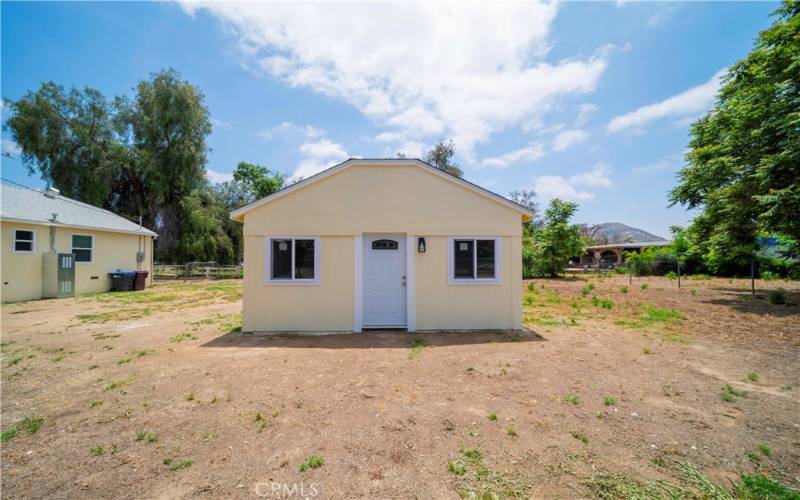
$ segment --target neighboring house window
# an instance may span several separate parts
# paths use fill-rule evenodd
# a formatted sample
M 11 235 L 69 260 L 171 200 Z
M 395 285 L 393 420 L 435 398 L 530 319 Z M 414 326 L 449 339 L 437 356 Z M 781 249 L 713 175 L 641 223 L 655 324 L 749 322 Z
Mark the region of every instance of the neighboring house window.
M 26 229 L 14 229 L 14 237 L 13 248 L 15 252 L 26 253 L 35 253 L 35 231 Z
M 74 234 L 71 236 L 72 240 L 72 246 L 71 251 L 75 256 L 75 261 L 79 263 L 93 263 L 93 236 L 89 235 L 84 235 Z
M 500 238 L 490 237 L 451 237 L 449 241 L 449 272 L 448 281 L 452 284 L 466 284 L 487 283 L 492 284 L 500 282 Z
M 319 237 L 271 237 L 267 239 L 266 254 L 267 273 L 266 277 L 267 283 L 279 284 L 283 283 L 296 284 L 319 284 Z

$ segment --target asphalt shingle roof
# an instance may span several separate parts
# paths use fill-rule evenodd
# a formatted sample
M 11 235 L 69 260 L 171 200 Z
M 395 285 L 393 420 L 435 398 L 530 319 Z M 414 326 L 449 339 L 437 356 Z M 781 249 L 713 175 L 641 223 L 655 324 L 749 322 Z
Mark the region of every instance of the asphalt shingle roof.
M 135 223 L 106 210 L 59 195 L 53 197 L 45 196 L 45 192 L 16 185 L 9 182 L 3 181 L 0 193 L 0 219 L 21 221 L 37 224 L 70 226 L 101 230 L 156 236 L 156 233 Z M 55 221 L 51 220 L 54 213 L 57 214 Z

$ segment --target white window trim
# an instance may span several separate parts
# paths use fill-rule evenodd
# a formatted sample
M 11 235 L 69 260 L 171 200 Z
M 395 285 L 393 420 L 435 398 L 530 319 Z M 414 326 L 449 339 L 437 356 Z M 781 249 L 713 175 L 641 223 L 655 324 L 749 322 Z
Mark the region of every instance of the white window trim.
M 269 286 L 318 286 L 320 283 L 320 261 L 321 249 L 319 236 L 292 236 L 270 235 L 265 237 L 264 285 Z M 292 241 L 291 260 L 292 279 L 272 279 L 271 274 L 272 265 L 271 260 L 271 252 L 272 248 L 271 241 L 275 239 L 284 239 Z M 314 240 L 314 279 L 298 279 L 294 278 L 295 264 L 294 240 Z
M 91 253 L 91 257 L 90 261 L 79 261 L 75 257 L 74 263 L 83 265 L 88 264 L 94 264 L 94 260 L 95 252 L 94 243 L 95 239 L 94 235 L 78 233 L 70 233 L 70 252 L 74 254 L 74 249 L 85 250 L 89 249 Z M 74 247 L 73 242 L 73 236 L 83 236 L 91 238 L 91 247 L 87 248 L 83 247 Z
M 448 261 L 447 276 L 449 285 L 498 285 L 502 283 L 502 238 L 497 236 L 476 236 L 466 235 L 464 236 L 452 236 L 448 237 Z M 495 244 L 495 278 L 454 278 L 454 242 L 457 240 L 493 240 Z M 473 256 L 473 270 L 477 274 L 477 243 L 473 243 L 473 247 L 475 250 Z
M 14 253 L 32 254 L 36 252 L 36 248 L 37 232 L 35 229 L 19 228 L 13 228 L 13 234 L 12 249 Z M 28 240 L 17 240 L 17 231 L 26 231 L 31 232 L 33 236 L 32 243 L 32 250 L 28 251 L 24 250 L 17 250 L 16 245 L 17 241 L 24 242 L 28 242 Z

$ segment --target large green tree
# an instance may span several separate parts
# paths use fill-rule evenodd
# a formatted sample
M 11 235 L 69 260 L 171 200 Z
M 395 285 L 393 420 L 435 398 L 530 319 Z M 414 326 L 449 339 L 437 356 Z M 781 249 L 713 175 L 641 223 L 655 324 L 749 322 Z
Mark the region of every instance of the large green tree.
M 532 274 L 538 276 L 556 276 L 564 270 L 569 262 L 570 257 L 581 255 L 584 250 L 584 243 L 580 227 L 569 222 L 579 206 L 575 203 L 567 202 L 554 198 L 544 212 L 544 220 L 541 225 L 533 226 L 532 237 L 532 246 L 530 252 L 533 266 Z
M 213 231 L 197 230 L 203 225 L 195 223 L 200 210 L 210 210 L 210 204 L 202 202 L 205 189 L 206 138 L 212 129 L 202 93 L 173 70 L 164 70 L 136 85 L 134 98 L 118 97 L 111 102 L 98 91 L 90 88 L 66 90 L 53 82 L 43 83 L 37 91 L 30 91 L 17 101 L 5 101 L 12 113 L 5 126 L 22 150 L 22 161 L 31 173 L 38 172 L 47 183 L 56 187 L 66 196 L 109 209 L 133 220 L 141 219 L 144 225 L 159 233 L 155 251 L 157 260 L 168 262 L 179 260 L 204 260 L 210 247 L 221 249 L 216 260 L 230 260 L 230 251 L 212 241 L 216 237 Z M 190 249 L 205 249 L 195 256 Z M 192 239 L 196 240 L 190 247 L 184 244 Z
M 776 20 L 770 28 L 760 33 L 754 47 L 745 59 L 733 65 L 724 77 L 714 108 L 692 126 L 686 164 L 678 174 L 679 185 L 671 191 L 670 201 L 702 210 L 685 233 L 688 239 L 700 248 L 707 265 L 713 272 L 730 272 L 750 261 L 757 248 L 756 236 L 760 233 L 789 235 L 796 242 L 800 237 L 800 105 L 800 1 L 787 1 L 774 13 Z
M 73 88 L 68 91 L 53 82 L 45 82 L 35 91 L 29 91 L 18 101 L 4 100 L 11 114 L 4 127 L 9 130 L 13 139 L 22 149 L 22 162 L 31 174 L 38 172 L 48 184 L 58 187 L 64 195 L 94 205 L 105 205 L 110 196 L 113 182 L 117 174 L 121 152 L 113 128 L 114 110 L 112 104 L 97 90 L 87 87 L 83 89 Z

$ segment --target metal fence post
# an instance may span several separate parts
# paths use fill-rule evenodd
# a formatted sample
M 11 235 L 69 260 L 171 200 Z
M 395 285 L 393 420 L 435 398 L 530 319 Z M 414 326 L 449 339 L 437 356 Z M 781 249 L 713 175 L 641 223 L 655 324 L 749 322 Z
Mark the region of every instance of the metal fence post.
M 680 261 L 678 258 L 677 263 L 677 279 L 678 287 L 680 290 L 681 286 L 681 276 Z

